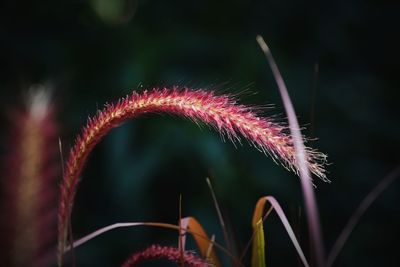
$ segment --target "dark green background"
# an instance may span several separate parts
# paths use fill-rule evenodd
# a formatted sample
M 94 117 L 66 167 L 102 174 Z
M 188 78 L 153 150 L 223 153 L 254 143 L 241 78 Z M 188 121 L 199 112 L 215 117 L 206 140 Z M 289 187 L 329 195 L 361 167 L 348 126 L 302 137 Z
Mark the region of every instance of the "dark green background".
M 307 126 L 306 135 L 319 138 L 309 144 L 328 154 L 332 165 L 328 166 L 330 185 L 317 180 L 317 195 L 326 246 L 330 248 L 349 217 L 366 194 L 392 169 L 399 163 L 399 67 L 398 18 L 400 9 L 383 1 L 340 0 L 336 1 L 199 1 L 145 1 L 103 0 L 81 1 L 1 1 L 0 9 L 0 102 L 3 113 L 17 102 L 32 84 L 43 84 L 53 90 L 65 151 L 89 116 L 104 104 L 143 87 L 179 85 L 240 94 L 241 103 L 262 105 L 275 104 L 275 109 L 266 109 L 265 114 L 285 116 L 277 88 L 266 61 L 255 40 L 257 34 L 263 35 L 270 47 L 286 81 L 301 124 Z M 206 127 L 199 128 L 191 122 L 165 115 L 146 115 L 115 130 L 95 149 L 85 169 L 77 197 L 73 218 L 74 236 L 80 237 L 100 227 L 117 222 L 132 221 L 156 221 L 177 223 L 179 194 L 182 194 L 183 216 L 193 215 L 223 244 L 220 226 L 204 177 L 211 178 L 238 251 L 242 251 L 251 234 L 250 222 L 253 209 L 258 197 L 272 194 L 282 205 L 292 224 L 299 230 L 303 247 L 308 252 L 306 220 L 303 211 L 298 215 L 303 202 L 298 178 L 246 144 L 235 146 L 221 141 L 219 135 Z M 398 240 L 400 236 L 399 182 L 397 180 L 369 209 L 351 236 L 337 262 L 337 266 L 399 266 Z M 117 266 L 133 252 L 154 243 L 177 245 L 176 232 L 159 229 L 135 228 L 112 231 L 75 250 L 78 266 Z M 296 254 L 279 220 L 273 215 L 266 224 L 268 266 L 298 266 Z M 315 74 L 315 63 L 319 66 L 318 79 Z M 7 131 L 6 127 L 1 129 L 2 136 Z M 310 115 L 313 104 L 315 113 Z

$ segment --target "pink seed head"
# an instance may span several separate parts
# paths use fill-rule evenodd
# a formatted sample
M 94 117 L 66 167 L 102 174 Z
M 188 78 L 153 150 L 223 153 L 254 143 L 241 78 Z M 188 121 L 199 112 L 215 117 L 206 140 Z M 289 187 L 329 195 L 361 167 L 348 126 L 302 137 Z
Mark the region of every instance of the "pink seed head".
M 0 182 L 2 191 L 0 222 L 3 234 L 0 242 L 6 248 L 0 254 L 4 255 L 0 261 L 0 265 L 7 266 L 47 266 L 49 260 L 55 256 L 55 245 L 57 214 L 57 183 L 56 178 L 59 174 L 58 163 L 58 147 L 57 143 L 58 127 L 55 121 L 55 112 L 49 100 L 49 92 L 42 90 L 34 90 L 28 95 L 25 107 L 10 111 L 11 115 L 6 157 L 4 159 L 4 168 Z
M 153 245 L 148 248 L 142 251 L 135 253 L 121 266 L 126 267 L 133 267 L 137 265 L 146 261 L 153 260 L 167 260 L 179 264 L 183 259 L 184 266 L 193 267 L 208 267 L 213 266 L 201 258 L 197 256 L 193 253 L 187 251 L 183 251 L 183 254 L 178 248 L 155 245 Z
M 241 136 L 248 140 L 251 144 L 264 153 L 269 154 L 275 161 L 279 162 L 288 169 L 298 173 L 298 168 L 292 139 L 290 135 L 286 134 L 287 128 L 277 123 L 274 123 L 272 119 L 264 117 L 258 115 L 253 108 L 238 104 L 235 99 L 227 95 L 216 95 L 212 92 L 203 90 L 191 90 L 187 88 L 174 87 L 159 89 L 155 88 L 150 91 L 145 91 L 139 94 L 135 92 L 131 95 L 120 100 L 115 104 L 109 104 L 93 118 L 89 119 L 88 123 L 77 139 L 70 153 L 66 166 L 62 184 L 59 215 L 59 262 L 63 254 L 66 238 L 66 227 L 72 208 L 77 186 L 81 172 L 89 154 L 97 143 L 112 129 L 125 121 L 146 113 L 167 113 L 180 115 L 196 122 L 200 121 L 214 127 L 221 135 L 226 136 L 234 142 L 239 141 Z M 323 166 L 327 157 L 323 154 L 308 148 L 306 152 L 309 170 L 322 179 L 326 180 Z

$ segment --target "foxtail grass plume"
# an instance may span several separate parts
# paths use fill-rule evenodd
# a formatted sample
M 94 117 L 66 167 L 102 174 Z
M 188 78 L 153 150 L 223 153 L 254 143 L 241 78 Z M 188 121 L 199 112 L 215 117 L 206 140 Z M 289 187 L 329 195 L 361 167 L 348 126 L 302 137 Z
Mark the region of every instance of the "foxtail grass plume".
M 153 245 L 148 248 L 142 251 L 136 253 L 131 256 L 121 267 L 129 267 L 140 266 L 141 263 L 151 260 L 165 260 L 179 264 L 182 262 L 184 266 L 193 267 L 211 267 L 212 265 L 203 259 L 188 251 L 182 251 L 178 248 L 155 245 Z
M 1 218 L 1 229 L 4 233 L 1 237 L 0 243 L 5 247 L 1 250 L 2 258 L 0 265 L 5 266 L 49 266 L 49 260 L 53 261 L 56 251 L 55 246 L 57 215 L 56 195 L 57 189 L 56 177 L 58 176 L 58 150 L 57 139 L 58 131 L 54 116 L 54 111 L 49 101 L 49 93 L 43 89 L 36 89 L 29 92 L 25 107 L 20 109 L 11 111 L 11 123 L 6 146 L 5 165 L 2 173 L 1 184 L 3 189 Z
M 292 137 L 286 133 L 288 129 L 269 118 L 260 116 L 253 108 L 238 104 L 235 99 L 228 95 L 216 95 L 212 92 L 201 90 L 191 90 L 187 88 L 172 88 L 155 89 L 139 93 L 135 92 L 113 104 L 108 104 L 95 117 L 90 118 L 71 150 L 67 161 L 62 183 L 58 222 L 59 232 L 59 264 L 61 264 L 67 236 L 67 229 L 77 187 L 83 167 L 90 153 L 98 142 L 112 129 L 128 120 L 147 113 L 169 113 L 185 117 L 196 122 L 200 121 L 215 128 L 221 135 L 226 136 L 234 142 L 239 141 L 241 135 L 251 144 L 261 151 L 269 155 L 288 169 L 298 173 L 298 169 Z M 320 178 L 325 179 L 323 164 L 325 163 L 325 155 L 307 147 L 307 160 L 309 170 Z

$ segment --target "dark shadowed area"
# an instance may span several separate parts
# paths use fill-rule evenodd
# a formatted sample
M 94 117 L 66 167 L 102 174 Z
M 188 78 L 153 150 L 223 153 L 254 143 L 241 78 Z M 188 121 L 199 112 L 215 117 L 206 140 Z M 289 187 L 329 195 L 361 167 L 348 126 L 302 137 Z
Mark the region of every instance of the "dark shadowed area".
M 399 74 L 399 8 L 386 1 L 254 1 L 219 1 L 107 0 L 63 1 L 1 1 L 0 6 L 0 123 L 0 137 L 5 140 L 8 128 L 7 113 L 23 102 L 24 93 L 33 85 L 40 84 L 51 90 L 57 114 L 65 157 L 88 116 L 92 115 L 107 102 L 112 102 L 132 92 L 151 88 L 178 85 L 237 95 L 240 103 L 268 107 L 262 112 L 267 116 L 277 116 L 277 121 L 286 121 L 283 107 L 275 81 L 268 64 L 255 39 L 257 34 L 262 35 L 269 45 L 286 82 L 304 134 L 313 139 L 307 144 L 329 155 L 328 177 L 333 183 L 327 184 L 315 178 L 316 192 L 327 253 L 346 223 L 364 197 L 393 169 L 400 163 Z M 182 194 L 182 216 L 195 216 L 210 235 L 215 233 L 217 242 L 224 244 L 224 238 L 206 178 L 210 178 L 226 221 L 235 252 L 240 255 L 250 238 L 252 213 L 258 198 L 270 194 L 279 201 L 296 232 L 308 259 L 310 254 L 305 214 L 299 179 L 245 142 L 232 145 L 212 129 L 175 116 L 153 114 L 135 119 L 112 131 L 94 150 L 83 173 L 72 217 L 73 236 L 79 238 L 101 227 L 118 222 L 155 221 L 177 224 L 179 217 L 179 198 Z M 400 179 L 393 182 L 367 211 L 345 245 L 333 266 L 400 266 L 399 243 L 400 233 Z M 76 266 L 118 266 L 134 252 L 155 244 L 178 246 L 178 234 L 172 230 L 139 227 L 114 230 L 75 249 Z M 302 266 L 278 217 L 274 214 L 265 223 L 267 266 Z M 229 264 L 223 253 L 219 253 L 222 262 Z M 243 261 L 250 266 L 250 252 Z M 0 153 L 6 157 L 3 141 Z M 195 249 L 194 243 L 189 243 L 189 249 Z

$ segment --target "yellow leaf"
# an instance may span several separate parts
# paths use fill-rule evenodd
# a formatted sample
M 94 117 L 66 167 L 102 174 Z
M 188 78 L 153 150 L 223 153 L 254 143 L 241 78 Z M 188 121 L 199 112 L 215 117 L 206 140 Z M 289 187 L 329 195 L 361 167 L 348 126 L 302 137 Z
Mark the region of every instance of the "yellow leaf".
M 260 198 L 257 203 L 253 214 L 252 223 L 253 232 L 252 251 L 252 267 L 266 267 L 265 256 L 265 239 L 263 225 L 263 216 L 264 208 L 267 202 L 268 202 L 267 198 Z M 266 213 L 269 214 L 271 209 Z

